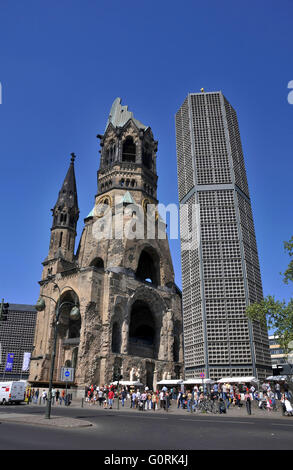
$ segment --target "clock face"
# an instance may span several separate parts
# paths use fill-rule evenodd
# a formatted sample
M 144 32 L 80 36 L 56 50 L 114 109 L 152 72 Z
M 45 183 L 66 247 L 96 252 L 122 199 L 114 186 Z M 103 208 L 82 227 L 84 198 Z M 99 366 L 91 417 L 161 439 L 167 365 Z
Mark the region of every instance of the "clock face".
M 110 209 L 112 206 L 112 199 L 110 195 L 105 195 L 98 199 L 98 200 L 95 207 L 95 215 L 98 217 L 103 217 L 109 208 Z

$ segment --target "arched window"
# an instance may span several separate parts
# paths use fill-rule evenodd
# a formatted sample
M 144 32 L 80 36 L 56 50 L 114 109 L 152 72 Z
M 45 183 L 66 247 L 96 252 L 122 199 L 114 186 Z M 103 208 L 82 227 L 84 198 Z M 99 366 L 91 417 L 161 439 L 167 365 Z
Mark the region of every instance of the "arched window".
M 142 161 L 143 165 L 147 167 L 148 169 L 152 169 L 152 153 L 150 147 L 146 142 L 143 148 L 142 157 Z
M 59 247 L 61 247 L 62 244 L 63 232 L 60 233 L 59 243 Z
M 95 258 L 90 264 L 90 266 L 101 269 L 104 269 L 104 263 L 102 258 Z
M 121 333 L 119 325 L 116 321 L 113 325 L 112 330 L 112 352 L 115 353 L 120 353 L 121 345 Z
M 136 146 L 134 142 L 132 137 L 128 136 L 125 140 L 123 144 L 122 157 L 122 162 L 133 162 L 133 164 L 136 160 Z
M 72 358 L 71 363 L 72 361 L 72 367 L 75 368 L 77 367 L 78 355 L 78 348 L 74 348 L 72 352 Z
M 177 336 L 174 336 L 173 351 L 173 358 L 174 362 L 178 362 L 179 360 L 179 341 Z
M 58 335 L 63 338 L 66 339 L 80 338 L 81 322 L 81 317 L 74 320 L 70 318 L 70 313 L 72 309 L 73 305 L 79 305 L 78 298 L 74 291 L 71 290 L 63 293 L 60 299 L 60 304 L 62 306 L 59 318 L 58 329 Z
M 155 285 L 159 285 L 160 277 L 160 262 L 159 257 L 155 251 L 147 251 L 146 249 L 142 251 L 140 256 L 136 273 L 136 278 L 142 281 L 149 282 Z

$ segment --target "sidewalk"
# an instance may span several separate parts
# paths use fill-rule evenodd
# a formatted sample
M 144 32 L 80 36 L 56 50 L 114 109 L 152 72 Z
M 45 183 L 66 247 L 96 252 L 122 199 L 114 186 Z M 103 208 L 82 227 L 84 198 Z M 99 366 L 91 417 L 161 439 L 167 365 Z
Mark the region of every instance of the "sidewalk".
M 150 410 L 145 410 L 141 411 L 137 409 L 130 408 L 130 403 L 126 400 L 124 408 L 120 402 L 119 404 L 119 411 L 117 407 L 117 401 L 116 399 L 112 410 L 108 409 L 106 410 L 113 413 L 118 411 L 152 415 L 167 415 L 169 414 L 182 416 L 183 415 L 218 417 L 224 418 L 227 417 L 247 418 L 254 417 L 258 418 L 283 419 L 291 420 L 289 416 L 283 416 L 281 409 L 277 411 L 272 411 L 262 410 L 258 408 L 257 404 L 252 403 L 251 415 L 247 414 L 245 403 L 240 409 L 231 405 L 225 414 L 213 413 L 204 413 L 196 411 L 191 413 L 186 410 L 188 409 L 177 408 L 177 402 L 173 402 L 167 413 L 164 409 Z M 105 409 L 97 403 L 93 404 L 84 401 L 83 408 L 81 405 L 81 400 L 74 400 L 69 407 L 91 410 L 100 410 Z
M 16 413 L 0 413 L 0 422 L 8 422 L 22 424 L 29 424 L 34 425 L 47 426 L 56 428 L 73 428 L 88 427 L 93 425 L 88 421 L 67 417 L 57 416 L 53 416 L 49 419 L 47 419 L 42 415 L 35 415 Z

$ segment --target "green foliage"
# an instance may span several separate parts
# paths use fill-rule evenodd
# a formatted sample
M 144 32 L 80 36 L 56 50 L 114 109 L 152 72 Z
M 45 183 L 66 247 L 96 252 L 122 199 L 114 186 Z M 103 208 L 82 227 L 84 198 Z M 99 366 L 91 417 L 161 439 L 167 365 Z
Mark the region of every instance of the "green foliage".
M 286 252 L 287 251 L 290 257 L 292 258 L 290 262 L 289 263 L 288 267 L 284 273 L 284 279 L 283 279 L 286 284 L 288 284 L 288 280 L 289 281 L 293 282 L 293 235 L 289 241 L 290 242 L 284 242 L 284 247 Z
M 269 328 L 274 329 L 274 334 L 280 337 L 280 344 L 288 353 L 288 343 L 293 340 L 293 298 L 291 298 L 287 305 L 285 301 L 275 300 L 274 296 L 268 296 L 261 301 L 261 302 L 253 304 L 247 307 L 246 312 L 249 319 L 253 321 L 258 321 L 263 325 L 267 325 Z M 291 280 L 293 283 L 293 236 L 288 242 L 284 242 L 284 248 L 292 259 L 290 261 L 287 269 L 284 274 L 284 281 L 287 285 Z

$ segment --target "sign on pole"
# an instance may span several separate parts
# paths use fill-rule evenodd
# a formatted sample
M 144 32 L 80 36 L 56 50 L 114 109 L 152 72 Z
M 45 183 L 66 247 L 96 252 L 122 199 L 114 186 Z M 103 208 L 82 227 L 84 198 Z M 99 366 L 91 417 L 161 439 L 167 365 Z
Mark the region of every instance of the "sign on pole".
M 64 367 L 61 368 L 61 373 L 60 380 L 63 382 L 73 382 L 74 380 L 74 368 Z
M 13 367 L 13 363 L 15 354 L 14 353 L 10 353 L 8 354 L 7 355 L 7 356 L 5 372 L 11 372 Z

